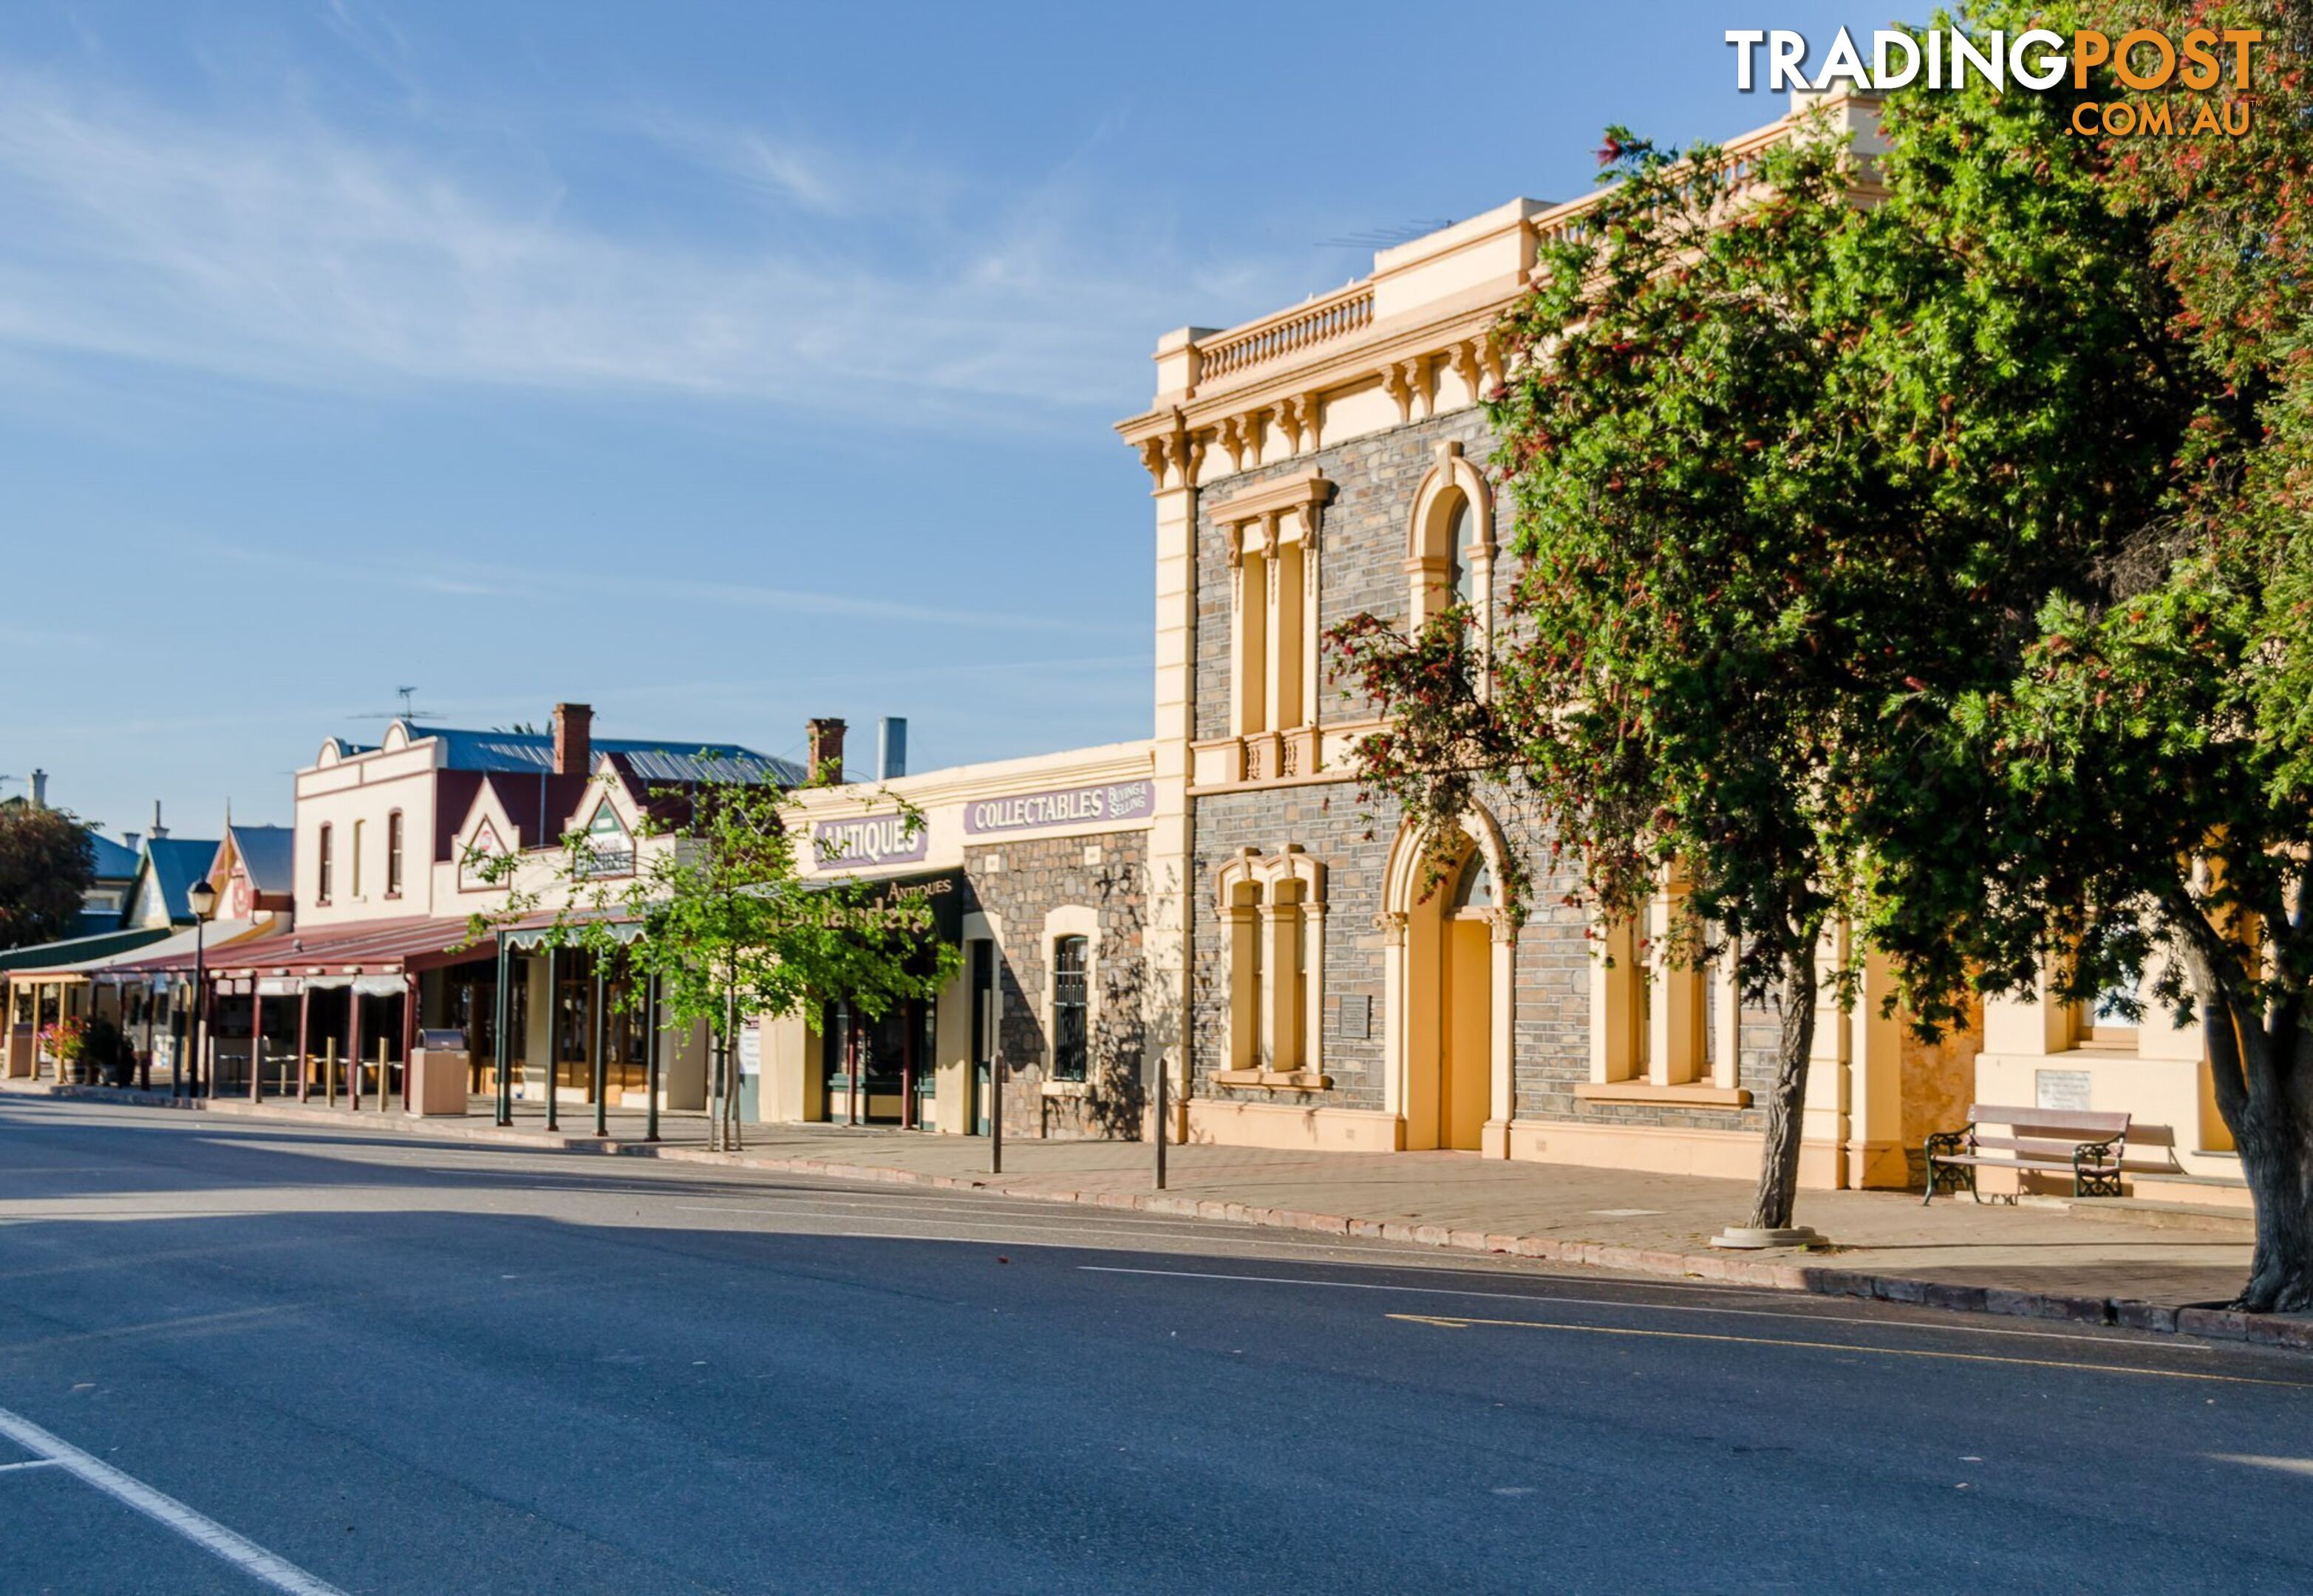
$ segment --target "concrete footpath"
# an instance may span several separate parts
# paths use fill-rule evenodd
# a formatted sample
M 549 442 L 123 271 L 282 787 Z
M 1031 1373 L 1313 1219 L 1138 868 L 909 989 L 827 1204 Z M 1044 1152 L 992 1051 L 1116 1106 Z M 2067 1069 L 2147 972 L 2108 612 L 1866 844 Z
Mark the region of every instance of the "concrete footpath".
M 661 1143 L 646 1143 L 639 1113 L 613 1112 L 607 1138 L 593 1136 L 591 1109 L 565 1112 L 559 1135 L 546 1132 L 539 1108 L 524 1103 L 513 1127 L 491 1126 L 484 1112 L 461 1120 L 237 1100 L 173 1105 L 165 1095 L 10 1081 L 0 1092 L 149 1104 L 306 1126 L 699 1162 L 844 1179 L 995 1192 L 1012 1197 L 1093 1205 L 1675 1276 L 2313 1348 L 2313 1317 L 2241 1314 L 2201 1305 L 2229 1299 L 2246 1276 L 2251 1248 L 2238 1221 L 2124 1208 L 2100 1211 L 1940 1197 L 1924 1208 L 1916 1195 L 1875 1191 L 1802 1193 L 1798 1218 L 1822 1232 L 1831 1245 L 1802 1252 L 1728 1253 L 1708 1247 L 1707 1236 L 1746 1215 L 1747 1182 L 1480 1159 L 1466 1153 L 1348 1154 L 1194 1145 L 1170 1148 L 1168 1189 L 1152 1190 L 1150 1147 L 1129 1142 L 1007 1142 L 1003 1175 L 989 1174 L 986 1140 L 840 1127 L 750 1126 L 743 1153 L 708 1153 L 699 1116 L 666 1116 Z

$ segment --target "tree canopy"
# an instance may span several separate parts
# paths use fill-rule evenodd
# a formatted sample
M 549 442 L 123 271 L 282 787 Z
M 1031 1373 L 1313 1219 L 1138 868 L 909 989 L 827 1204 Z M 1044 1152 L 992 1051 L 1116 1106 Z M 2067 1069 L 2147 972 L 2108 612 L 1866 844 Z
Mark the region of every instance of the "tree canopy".
M 1997 94 L 1982 83 L 1888 102 L 1882 154 L 1851 149 L 1828 118 L 1746 163 L 1709 147 L 1670 153 L 1616 128 L 1602 152 L 1611 184 L 1590 224 L 1559 240 L 1540 285 L 1505 323 L 1514 374 L 1492 400 L 1499 480 L 1514 510 L 1517 580 L 1485 696 L 1464 659 L 1476 645 L 1458 612 L 1409 637 L 1373 617 L 1336 630 L 1336 648 L 1392 717 L 1362 750 L 1367 779 L 1432 823 L 1469 799 L 1477 775 L 1507 778 L 1535 796 L 1578 900 L 1603 923 L 1635 916 L 1672 875 L 1688 886 L 1686 925 L 1657 957 L 1690 960 L 1712 945 L 1733 962 L 1746 1001 L 1773 1006 L 1782 1021 L 1755 1225 L 1788 1224 L 1820 962 L 1851 1001 L 1854 963 L 1824 959 L 1834 922 L 1876 929 L 1890 894 L 1971 905 L 1983 899 L 1982 766 L 1954 749 L 1957 707 L 2010 681 L 2036 642 L 2045 602 L 2098 602 L 2121 550 L 2138 548 L 2206 383 L 2176 345 L 2177 295 L 2154 256 L 2155 222 L 2115 194 L 2105 149 L 2068 131 L 2071 92 Z M 1948 943 L 1917 942 L 1923 1024 L 1951 1017 L 1969 988 Z
M 16 802 L 0 805 L 0 949 L 31 946 L 73 935 L 94 877 L 94 853 L 85 825 L 67 811 Z
M 2099 193 L 2146 237 L 2146 259 L 2173 300 L 2160 372 L 2191 407 L 2175 446 L 2136 485 L 2150 502 L 2096 548 L 2086 587 L 2050 592 L 2013 672 L 1952 697 L 1936 754 L 1963 793 L 1938 867 L 1900 859 L 1869 933 L 1899 958 L 1915 1008 L 1937 1019 L 1964 990 L 2024 992 L 2201 1029 L 2216 1103 L 2257 1202 L 2258 1250 L 2239 1303 L 2252 1309 L 2313 1308 L 2313 21 L 2272 0 L 2086 9 L 2092 21 L 2256 30 L 2263 36 L 2245 136 L 2108 139 L 2094 145 Z M 2104 414 L 2124 414 L 2134 393 L 2115 390 Z

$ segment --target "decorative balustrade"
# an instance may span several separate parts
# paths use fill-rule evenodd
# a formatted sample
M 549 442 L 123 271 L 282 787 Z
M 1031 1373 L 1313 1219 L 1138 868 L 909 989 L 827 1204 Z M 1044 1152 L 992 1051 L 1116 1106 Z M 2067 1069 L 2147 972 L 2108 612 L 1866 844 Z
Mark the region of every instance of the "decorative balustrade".
M 1370 284 L 1359 284 L 1199 346 L 1199 380 L 1200 383 L 1223 379 L 1250 368 L 1358 333 L 1371 324 L 1375 293 Z
M 1375 291 L 1371 281 L 1351 285 L 1327 296 L 1219 334 L 1198 345 L 1197 385 L 1227 381 L 1255 368 L 1283 361 L 1367 331 L 1373 322 Z M 1538 215 L 1527 221 L 1538 249 L 1561 241 L 1584 241 L 1592 236 L 1602 193 L 1588 195 Z M 1792 134 L 1788 121 L 1732 141 L 1721 150 L 1717 165 L 1732 189 L 1742 189 L 1757 180 L 1765 151 Z

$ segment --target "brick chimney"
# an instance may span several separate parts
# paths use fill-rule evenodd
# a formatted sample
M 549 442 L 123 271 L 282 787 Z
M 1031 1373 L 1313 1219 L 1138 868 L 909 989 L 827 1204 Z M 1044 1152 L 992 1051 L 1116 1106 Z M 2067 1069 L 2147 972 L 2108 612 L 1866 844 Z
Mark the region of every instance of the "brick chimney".
M 553 772 L 558 775 L 588 775 L 592 765 L 591 732 L 592 707 L 584 704 L 558 703 L 553 708 Z
M 808 752 L 807 759 L 810 778 L 841 782 L 846 722 L 839 718 L 813 718 L 806 722 Z

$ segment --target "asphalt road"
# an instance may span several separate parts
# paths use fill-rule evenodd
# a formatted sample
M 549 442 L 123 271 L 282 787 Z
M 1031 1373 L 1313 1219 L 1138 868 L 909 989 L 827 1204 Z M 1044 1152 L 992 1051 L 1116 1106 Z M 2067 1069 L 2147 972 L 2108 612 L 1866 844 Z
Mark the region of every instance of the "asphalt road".
M 2313 1358 L 2257 1349 L 1481 1261 L 1036 1203 L 21 1099 L 0 1101 L 0 1592 L 1282 1592 L 2313 1589 Z

